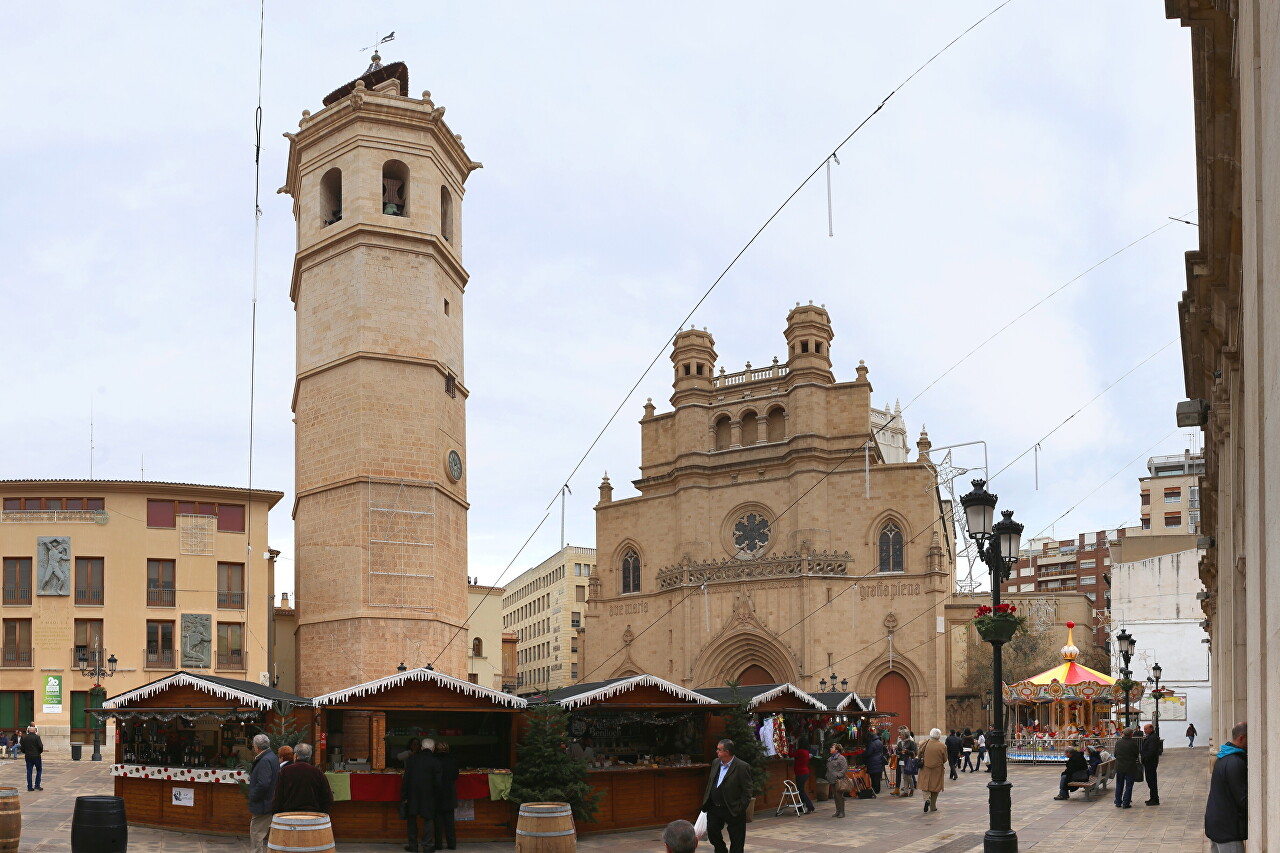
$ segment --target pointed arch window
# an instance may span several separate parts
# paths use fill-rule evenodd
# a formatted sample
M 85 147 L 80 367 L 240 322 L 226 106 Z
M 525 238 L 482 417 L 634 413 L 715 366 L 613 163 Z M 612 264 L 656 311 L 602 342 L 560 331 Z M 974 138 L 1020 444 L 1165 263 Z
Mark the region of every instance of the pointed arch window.
M 640 591 L 640 559 L 635 549 L 629 549 L 623 556 L 621 566 L 622 582 L 621 593 L 634 593 Z
M 903 547 L 904 549 L 902 530 L 896 522 L 890 520 L 881 529 L 878 541 L 878 571 L 882 573 L 887 572 L 903 572 L 904 568 Z

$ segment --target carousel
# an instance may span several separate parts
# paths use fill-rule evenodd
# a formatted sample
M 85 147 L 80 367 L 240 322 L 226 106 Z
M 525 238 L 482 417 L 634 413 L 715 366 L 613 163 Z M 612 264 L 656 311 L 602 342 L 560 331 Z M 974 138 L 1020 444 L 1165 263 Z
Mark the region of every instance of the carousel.
M 1013 733 L 1007 755 L 1009 761 L 1049 762 L 1065 760 L 1065 746 L 1088 743 L 1113 752 L 1115 741 L 1119 734 L 1119 725 L 1112 715 L 1112 708 L 1125 702 L 1125 689 L 1116 679 L 1077 663 L 1079 651 L 1073 640 L 1074 622 L 1067 622 L 1068 638 L 1061 650 L 1062 663 L 1046 671 L 1011 685 L 1003 685 L 1004 702 L 1010 709 L 1009 718 Z M 1128 699 L 1135 708 L 1143 693 L 1143 683 L 1131 683 Z

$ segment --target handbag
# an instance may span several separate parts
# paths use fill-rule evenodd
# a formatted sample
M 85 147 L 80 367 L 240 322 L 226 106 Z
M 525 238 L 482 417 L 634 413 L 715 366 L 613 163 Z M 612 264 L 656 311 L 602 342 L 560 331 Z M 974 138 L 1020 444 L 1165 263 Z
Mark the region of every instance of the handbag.
M 836 783 L 836 790 L 842 793 L 849 793 L 853 791 L 854 787 L 854 782 L 849 776 L 842 776 Z

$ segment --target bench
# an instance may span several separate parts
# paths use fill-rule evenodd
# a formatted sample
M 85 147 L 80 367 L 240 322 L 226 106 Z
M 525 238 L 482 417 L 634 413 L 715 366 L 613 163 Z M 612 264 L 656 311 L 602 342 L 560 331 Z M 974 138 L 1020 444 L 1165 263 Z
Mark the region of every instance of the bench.
M 1091 801 L 1093 795 L 1105 790 L 1110 780 L 1114 777 L 1115 769 L 1115 758 L 1110 758 L 1098 765 L 1096 776 L 1091 777 L 1088 781 L 1068 783 L 1068 790 L 1083 790 L 1087 801 Z

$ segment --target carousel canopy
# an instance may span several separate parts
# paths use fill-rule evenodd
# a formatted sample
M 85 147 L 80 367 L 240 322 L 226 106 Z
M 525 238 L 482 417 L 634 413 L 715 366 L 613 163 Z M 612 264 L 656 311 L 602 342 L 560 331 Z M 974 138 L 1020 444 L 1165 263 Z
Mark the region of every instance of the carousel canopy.
M 1080 653 L 1073 641 L 1074 622 L 1067 622 L 1068 635 L 1067 642 L 1061 650 L 1063 663 L 1021 682 L 1039 686 L 1046 686 L 1055 681 L 1064 685 L 1084 684 L 1090 682 L 1108 686 L 1116 683 L 1114 678 L 1079 664 L 1075 661 Z
M 1076 662 L 1079 652 L 1073 641 L 1072 634 L 1075 623 L 1067 622 L 1068 639 L 1061 651 L 1063 663 L 1036 675 L 1013 684 L 1003 686 L 1005 702 L 1039 703 L 1069 701 L 1116 703 L 1124 701 L 1125 694 L 1114 678 L 1084 666 Z M 1129 699 L 1134 702 L 1142 695 L 1143 689 L 1140 684 L 1130 688 Z

